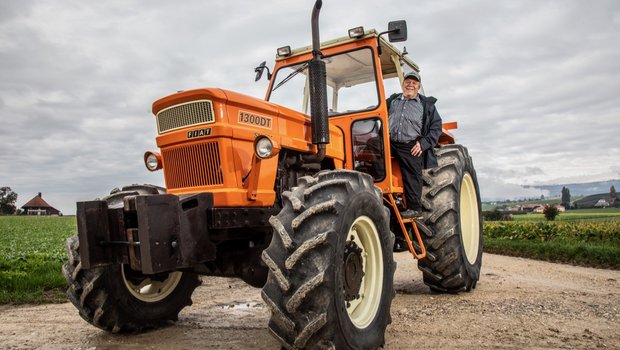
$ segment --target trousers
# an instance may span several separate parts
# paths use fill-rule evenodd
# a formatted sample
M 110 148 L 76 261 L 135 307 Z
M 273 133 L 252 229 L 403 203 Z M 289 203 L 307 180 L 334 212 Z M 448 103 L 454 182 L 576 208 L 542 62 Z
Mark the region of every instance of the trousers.
M 423 156 L 414 157 L 410 152 L 415 143 L 415 142 L 405 143 L 391 142 L 391 146 L 392 154 L 398 159 L 401 170 L 402 178 L 404 186 L 404 191 L 407 208 L 417 211 L 421 211 L 421 206 L 420 201 L 422 189 Z

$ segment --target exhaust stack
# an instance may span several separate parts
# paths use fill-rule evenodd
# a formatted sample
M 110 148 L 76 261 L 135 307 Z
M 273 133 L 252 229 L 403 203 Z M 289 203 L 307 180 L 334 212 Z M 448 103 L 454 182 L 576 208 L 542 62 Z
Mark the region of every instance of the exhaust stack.
M 311 21 L 312 29 L 312 51 L 313 57 L 309 64 L 309 81 L 311 110 L 312 128 L 312 142 L 318 146 L 319 150 L 317 155 L 322 159 L 320 155 L 325 153 L 325 145 L 329 143 L 329 129 L 326 84 L 326 67 L 325 62 L 321 60 L 319 29 L 319 14 L 322 4 L 322 0 L 317 0 L 313 9 Z

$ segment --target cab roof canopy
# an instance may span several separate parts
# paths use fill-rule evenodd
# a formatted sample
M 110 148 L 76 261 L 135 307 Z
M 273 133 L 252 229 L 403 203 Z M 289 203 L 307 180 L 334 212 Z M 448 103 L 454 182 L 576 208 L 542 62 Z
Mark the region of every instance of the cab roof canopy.
M 419 72 L 419 66 L 382 36 L 378 39 L 381 46 L 381 55 L 380 53 L 381 66 L 384 77 L 388 78 L 398 76 L 391 57 L 395 57 L 409 65 Z M 358 38 L 342 37 L 323 42 L 321 44 L 321 49 L 325 49 L 370 38 L 378 38 L 378 33 L 375 29 L 366 30 L 364 36 Z M 284 57 L 277 56 L 275 61 L 279 61 L 302 55 L 307 54 L 312 52 L 312 46 L 308 45 L 291 51 L 291 55 Z
M 381 36 L 381 38 L 375 29 L 366 30 L 364 35 L 358 38 L 342 37 L 327 41 L 321 43 L 321 50 L 328 49 L 334 47 L 368 39 L 372 39 L 377 40 L 381 46 L 381 51 L 380 58 L 381 68 L 384 79 L 398 77 L 398 71 L 404 64 L 419 72 L 419 67 L 407 56 Z M 342 76 L 347 81 L 328 81 L 328 85 L 333 86 L 349 86 L 367 82 L 375 74 L 369 74 L 375 68 L 365 65 L 360 59 L 358 61 L 360 65 L 356 71 L 356 76 L 352 76 L 350 67 L 341 67 L 349 72 L 345 75 L 333 74 L 327 79 L 335 79 Z M 292 50 L 290 55 L 286 56 L 277 56 L 275 61 L 281 61 L 312 53 L 312 46 L 310 45 Z M 339 68 L 331 64 L 330 69 L 334 72 L 339 72 Z M 348 55 L 354 56 L 356 52 L 352 52 Z M 395 62 L 399 63 L 398 69 Z

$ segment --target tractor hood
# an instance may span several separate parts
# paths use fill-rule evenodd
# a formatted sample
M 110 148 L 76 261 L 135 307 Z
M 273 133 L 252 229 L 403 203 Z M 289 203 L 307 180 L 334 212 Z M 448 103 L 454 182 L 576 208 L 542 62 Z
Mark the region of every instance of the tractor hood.
M 317 146 L 312 143 L 312 128 L 309 116 L 282 106 L 235 92 L 216 88 L 205 88 L 176 93 L 156 101 L 152 109 L 156 119 L 158 134 L 156 140 L 161 152 L 160 158 L 166 183 L 167 192 L 178 195 L 202 192 L 213 193 L 215 206 L 272 206 L 275 199 L 274 185 L 278 167 L 279 153 L 286 150 L 306 154 L 317 153 Z M 331 143 L 327 145 L 325 154 L 341 168 L 344 161 L 344 135 L 338 127 L 330 126 Z M 266 159 L 260 159 L 255 152 L 255 142 L 266 137 L 270 140 L 276 152 Z
M 260 99 L 228 90 L 216 88 L 204 88 L 180 92 L 160 99 L 153 103 L 152 111 L 156 118 L 158 134 L 157 141 L 158 147 L 164 147 L 197 138 L 221 136 L 244 139 L 253 141 L 258 135 L 266 135 L 278 143 L 281 147 L 308 153 L 314 152 L 315 147 L 312 143 L 312 134 L 310 116 L 288 108 Z M 327 147 L 329 157 L 344 160 L 342 131 L 332 125 L 330 129 L 331 144 Z

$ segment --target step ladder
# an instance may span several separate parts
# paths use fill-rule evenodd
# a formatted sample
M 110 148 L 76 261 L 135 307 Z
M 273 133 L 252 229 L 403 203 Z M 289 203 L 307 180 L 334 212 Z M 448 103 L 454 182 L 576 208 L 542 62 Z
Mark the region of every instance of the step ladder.
M 418 229 L 415 219 L 403 219 L 392 194 L 389 193 L 385 195 L 388 197 L 383 199 L 389 203 L 394 210 L 395 214 L 400 225 L 402 231 L 407 243 L 409 251 L 411 252 L 414 258 L 419 260 L 426 257 L 426 249 Z M 420 253 L 416 252 L 414 245 L 407 230 L 406 224 L 410 224 L 416 237 L 418 245 L 420 249 Z

